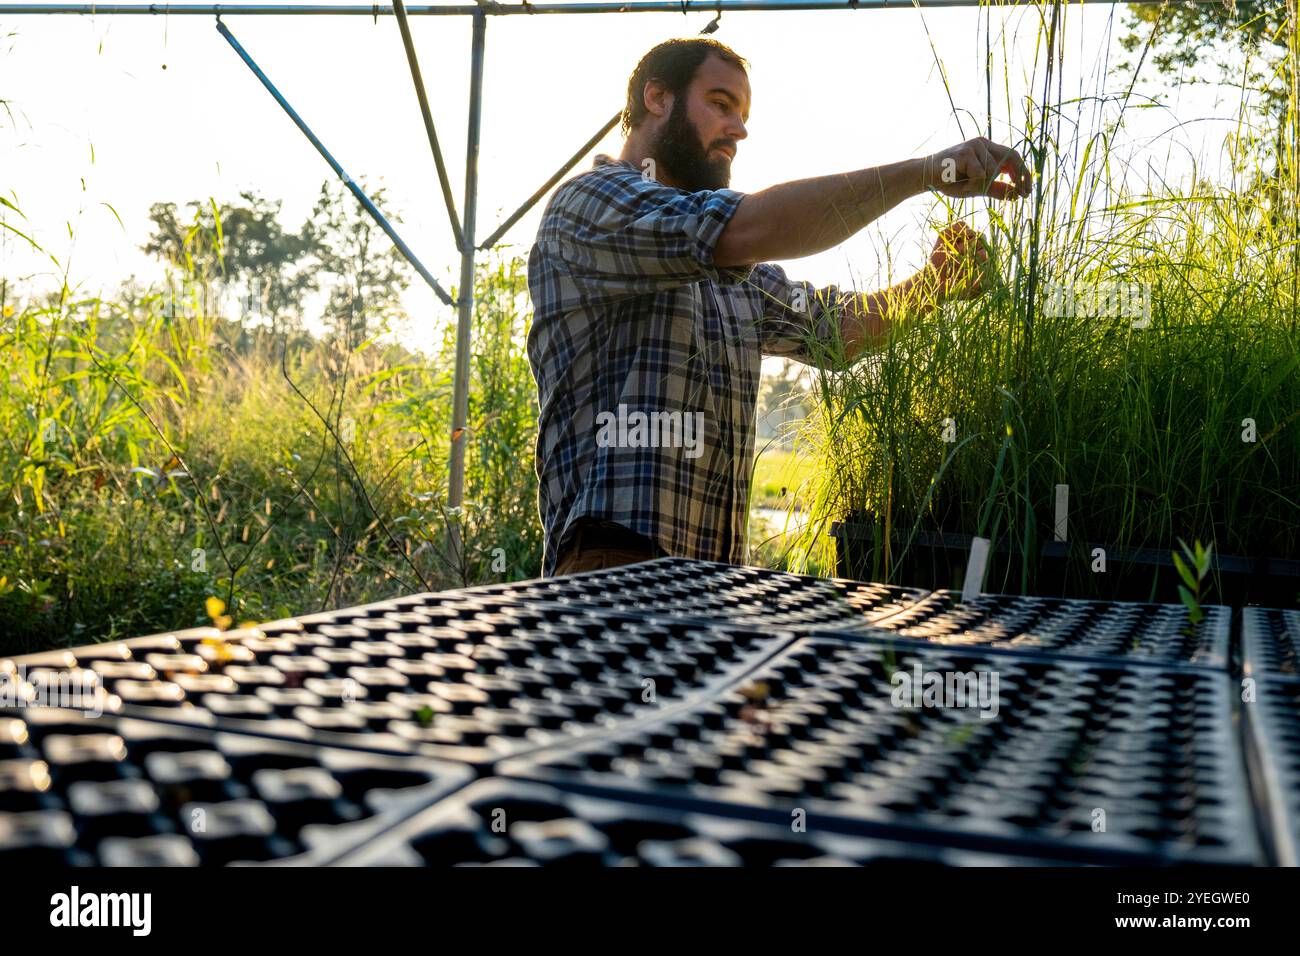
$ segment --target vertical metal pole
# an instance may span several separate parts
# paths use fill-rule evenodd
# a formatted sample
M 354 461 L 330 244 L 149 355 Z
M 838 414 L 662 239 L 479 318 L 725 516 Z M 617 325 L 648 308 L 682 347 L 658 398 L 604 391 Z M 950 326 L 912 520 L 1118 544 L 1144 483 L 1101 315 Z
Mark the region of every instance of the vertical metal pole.
M 471 78 L 466 157 L 463 238 L 460 283 L 458 291 L 459 311 L 456 344 L 448 500 L 449 508 L 458 509 L 463 501 L 465 433 L 468 411 L 469 363 L 472 331 L 471 320 L 474 301 L 475 242 L 478 172 L 477 167 L 479 146 L 486 21 L 486 13 L 480 9 L 474 12 L 471 60 Z M 462 553 L 459 518 L 449 523 L 449 555 L 461 566 Z

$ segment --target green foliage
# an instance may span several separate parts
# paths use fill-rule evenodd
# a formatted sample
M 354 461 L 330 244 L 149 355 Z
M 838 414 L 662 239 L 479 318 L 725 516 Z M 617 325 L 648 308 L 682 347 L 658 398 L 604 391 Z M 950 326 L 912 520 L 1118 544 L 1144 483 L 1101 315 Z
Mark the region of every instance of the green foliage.
M 425 538 L 422 547 L 437 554 L 459 584 L 508 580 L 537 575 L 541 564 L 542 532 L 537 510 L 537 482 L 533 456 L 537 432 L 536 388 L 525 350 L 532 310 L 527 296 L 526 261 L 497 249 L 479 263 L 471 328 L 470 377 L 466 427 L 457 439 L 465 445 L 464 498 L 458 509 L 447 505 L 445 479 L 417 496 L 399 522 L 417 528 L 454 526 L 461 535 L 458 549 L 435 537 Z M 407 384 L 385 408 L 407 417 L 429 444 L 444 446 L 451 431 L 456 327 L 448 323 L 433 373 Z M 385 374 L 412 371 L 398 367 Z
M 854 515 L 878 531 L 877 575 L 888 579 L 900 562 L 893 540 L 905 548 L 922 529 L 989 536 L 1032 556 L 1053 536 L 1055 485 L 1069 485 L 1069 541 L 1169 551 L 1178 536 L 1205 541 L 1222 553 L 1300 558 L 1300 326 L 1297 322 L 1297 168 L 1294 133 L 1271 159 L 1286 197 L 1280 207 L 1248 189 L 1214 185 L 1193 174 L 1186 185 L 1156 183 L 1135 189 L 1123 176 L 1132 163 L 1118 145 L 1130 97 L 1108 95 L 1103 87 L 1094 96 L 1008 107 L 1013 126 L 1025 129 L 1037 181 L 1033 202 L 1016 207 L 990 205 L 988 233 L 1005 280 L 980 300 L 948 303 L 929 315 L 896 325 L 882 351 L 845 370 L 817 375 L 817 404 L 801 440 L 819 478 L 806 495 L 813 521 L 795 549 L 829 564 L 829 523 Z M 1059 309 L 1054 288 L 1095 289 L 1108 283 L 1149 290 L 1149 314 Z M 992 589 L 1033 589 L 1033 570 L 1027 559 Z M 1040 89 L 1053 91 L 1052 72 L 1039 67 Z M 833 345 L 822 358 L 833 367 L 841 357 Z M 1298 110 L 1293 92 L 1288 109 L 1293 121 Z
M 1240 87 L 1244 94 L 1254 94 L 1261 100 L 1256 123 L 1237 131 L 1240 169 L 1251 173 L 1250 189 L 1267 191 L 1276 205 L 1284 198 L 1277 192 L 1285 186 L 1281 165 L 1271 162 L 1277 153 L 1284 150 L 1294 119 L 1290 103 L 1294 95 L 1291 85 L 1295 75 L 1294 22 L 1295 0 L 1222 0 L 1196 3 L 1128 4 L 1127 32 L 1119 41 L 1129 58 L 1121 67 L 1135 74 L 1147 64 L 1167 78 L 1171 86 L 1209 82 L 1207 65 L 1219 67 L 1218 81 Z
M 302 229 L 302 242 L 315 258 L 321 277 L 315 280 L 324 284 L 330 293 L 325 317 L 330 328 L 342 335 L 346 349 L 355 348 L 384 327 L 388 320 L 400 313 L 400 293 L 409 283 L 411 268 L 378 224 L 363 210 L 341 182 L 329 180 L 324 182 L 310 218 Z M 385 188 L 363 186 L 378 207 L 385 206 Z M 393 213 L 388 216 L 393 223 L 402 222 L 400 214 Z
M 1288 96 L 1284 81 L 1285 73 L 1277 68 L 1288 57 L 1289 5 L 1285 0 L 1224 0 L 1208 3 L 1128 4 L 1127 34 L 1119 39 L 1122 48 L 1139 60 L 1124 64 L 1129 70 L 1148 58 L 1159 72 L 1184 81 L 1198 82 L 1193 70 L 1208 60 L 1217 62 L 1235 83 L 1241 72 L 1241 54 L 1246 56 L 1245 83 L 1269 97 L 1270 107 L 1284 109 Z
M 494 576 L 501 579 L 536 575 L 540 562 L 542 539 L 537 510 L 537 484 L 533 455 L 537 434 L 536 384 L 524 349 L 530 327 L 531 307 L 527 295 L 526 261 L 516 256 L 504 261 L 497 259 L 486 264 L 479 278 L 469 403 L 469 427 L 466 472 L 466 498 L 479 509 L 470 529 L 479 565 L 470 569 L 470 578 L 481 580 Z M 495 571 L 491 566 L 494 556 L 504 559 L 504 568 Z
M 521 336 L 528 322 L 520 263 L 487 260 L 477 274 L 466 505 L 478 515 L 468 522 L 438 507 L 447 485 L 451 366 L 447 350 L 432 359 L 374 340 L 348 342 L 349 328 L 321 341 L 293 331 L 299 322 L 253 326 L 215 313 L 219 283 L 196 250 L 215 249 L 219 240 L 201 223 L 180 248 L 191 271 L 170 274 L 162 290 L 125 283 L 119 297 L 77 299 L 67 286 L 44 300 L 18 301 L 6 293 L 0 332 L 0 482 L 0 655 L 208 624 L 206 598 L 217 597 L 231 621 L 264 620 L 428 590 L 536 573 L 541 558 L 534 472 L 530 466 L 536 418 Z M 447 555 L 445 541 L 451 521 L 467 524 L 473 549 L 465 559 Z M 505 549 L 505 569 L 492 569 L 496 546 Z

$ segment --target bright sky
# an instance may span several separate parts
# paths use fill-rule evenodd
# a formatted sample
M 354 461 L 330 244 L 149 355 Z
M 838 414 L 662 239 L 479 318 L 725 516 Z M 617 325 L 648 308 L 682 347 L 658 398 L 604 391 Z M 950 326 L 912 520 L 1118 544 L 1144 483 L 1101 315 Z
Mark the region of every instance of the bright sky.
M 329 167 L 205 16 L 21 16 L 0 13 L 0 94 L 13 116 L 0 116 L 0 191 L 21 206 L 29 229 L 65 265 L 82 293 L 111 292 L 125 275 L 158 278 L 162 267 L 137 249 L 148 237 L 148 207 L 156 201 L 233 200 L 246 188 L 283 201 L 282 222 L 295 230 L 309 212 Z M 775 183 L 886 163 L 946 147 L 979 132 L 968 114 L 960 128 L 935 64 L 942 60 L 957 108 L 984 121 L 984 13 L 972 9 L 726 13 L 715 36 L 750 60 L 753 98 L 749 133 L 733 166 L 732 188 L 751 192 Z M 403 216 L 397 231 L 446 288 L 457 281 L 458 261 L 395 18 L 225 16 L 226 25 L 355 180 L 389 187 L 385 212 Z M 489 17 L 480 161 L 480 242 L 622 105 L 628 76 L 643 52 L 665 38 L 696 35 L 712 16 L 694 13 Z M 469 78 L 470 17 L 412 17 L 412 28 L 457 204 L 462 203 Z M 886 236 L 908 272 L 923 262 L 925 200 L 914 199 L 841 246 L 817 256 L 783 264 L 794 278 L 866 288 L 880 285 L 876 248 Z M 1069 11 L 1066 32 L 1066 90 L 1094 90 L 1110 35 L 1121 35 L 1122 9 L 1099 4 Z M 1037 43 L 1040 12 L 1023 7 L 992 12 L 993 46 L 1010 50 L 1012 95 L 1018 102 Z M 405 300 L 414 322 L 404 337 L 413 345 L 427 344 L 450 313 L 418 276 Z M 0 239 L 0 273 L 57 290 L 59 270 L 6 236 Z M 1212 90 L 1180 88 L 1165 99 L 1178 119 L 1231 115 L 1231 102 L 1216 104 Z M 1227 124 L 1207 121 L 1178 136 L 1215 165 Z M 510 231 L 505 239 L 526 256 L 544 201 Z M 1136 114 L 1132 133 L 1157 137 L 1175 122 L 1161 110 Z M 617 154 L 622 143 L 616 126 L 596 150 Z M 995 117 L 1007 113 L 994 90 L 995 138 L 1006 132 Z M 1159 157 L 1166 155 L 1168 136 L 1153 141 Z

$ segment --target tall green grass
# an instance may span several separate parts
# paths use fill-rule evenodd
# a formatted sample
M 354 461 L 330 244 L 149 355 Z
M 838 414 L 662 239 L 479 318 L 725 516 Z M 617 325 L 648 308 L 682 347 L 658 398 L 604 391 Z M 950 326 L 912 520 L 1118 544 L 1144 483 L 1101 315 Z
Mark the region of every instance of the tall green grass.
M 161 289 L 109 299 L 76 296 L 65 280 L 59 293 L 26 301 L 6 300 L 0 331 L 0 482 L 0 655 L 209 623 L 205 598 L 219 597 L 232 621 L 263 620 L 414 592 L 532 575 L 541 557 L 534 471 L 518 464 L 536 429 L 535 397 L 523 345 L 529 319 L 523 260 L 499 254 L 481 263 L 477 277 L 465 506 L 457 513 L 445 507 L 452 365 L 450 336 L 438 355 L 426 356 L 372 340 L 350 349 L 338 339 L 274 333 L 210 313 L 214 293 L 202 275 L 169 276 L 190 298 L 176 303 Z M 453 521 L 462 528 L 463 554 L 447 552 L 447 527 Z
M 1185 182 L 1165 182 L 1155 173 L 1135 185 L 1124 121 L 1140 101 L 1130 85 L 1102 76 L 1096 90 L 1067 98 L 1061 92 L 1059 5 L 1044 12 L 1032 96 L 1022 105 L 1006 94 L 1005 115 L 1037 177 L 1032 202 L 1016 205 L 938 203 L 933 218 L 973 217 L 975 205 L 985 210 L 1001 278 L 990 294 L 896 326 L 882 350 L 854 366 L 816 376 L 816 408 L 801 432 L 801 450 L 812 459 L 815 478 L 800 490 L 813 519 L 788 556 L 793 565 L 834 566 L 830 524 L 850 517 L 868 523 L 878 534 L 874 573 L 882 580 L 896 577 L 900 548 L 923 529 L 987 536 L 1032 556 L 1054 534 L 1056 485 L 1069 485 L 1069 541 L 1172 551 L 1178 538 L 1213 544 L 1216 553 L 1300 558 L 1300 336 L 1297 325 L 1297 105 L 1293 91 L 1285 126 L 1271 151 L 1246 151 L 1256 118 L 1245 104 L 1237 114 L 1232 177 L 1213 183 L 1197 171 Z M 1061 315 L 1053 306 L 1054 286 L 1094 288 L 1104 282 L 1150 288 L 1150 320 L 1132 315 Z M 1035 568 L 1025 559 L 997 589 L 1032 589 Z M 1009 89 L 989 44 L 989 126 L 995 89 Z M 823 362 L 843 364 L 836 342 L 822 353 Z M 1297 68 L 1293 34 L 1289 69 Z

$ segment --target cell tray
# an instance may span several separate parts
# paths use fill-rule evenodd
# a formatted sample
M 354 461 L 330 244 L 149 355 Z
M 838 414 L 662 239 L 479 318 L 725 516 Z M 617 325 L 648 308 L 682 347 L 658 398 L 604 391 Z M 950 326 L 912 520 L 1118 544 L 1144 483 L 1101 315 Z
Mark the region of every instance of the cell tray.
M 1300 866 L 1300 679 L 1265 674 L 1255 676 L 1254 699 L 1242 704 L 1251 770 L 1262 798 L 1261 816 L 1272 847 L 1276 865 Z
M 865 835 L 906 833 L 918 842 L 1098 862 L 1141 864 L 1195 862 L 1248 864 L 1262 861 L 1233 714 L 1233 682 L 1219 671 L 1029 658 L 1011 653 L 863 638 L 853 641 L 812 638 L 799 641 L 713 702 L 685 705 L 596 741 L 503 762 L 499 772 L 702 808 L 738 804 L 783 820 L 801 808 L 819 826 Z

